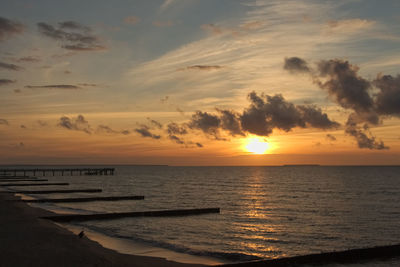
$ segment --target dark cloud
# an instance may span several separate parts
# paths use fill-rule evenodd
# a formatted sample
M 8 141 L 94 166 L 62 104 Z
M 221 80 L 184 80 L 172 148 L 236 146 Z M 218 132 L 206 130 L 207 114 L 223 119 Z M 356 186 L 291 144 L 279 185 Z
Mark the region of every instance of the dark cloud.
M 88 87 L 98 87 L 98 84 L 90 83 L 80 83 L 77 85 L 81 86 Z
M 4 63 L 5 62 L 0 62 L 0 69 L 3 69 L 15 71 L 23 70 L 23 68 L 14 64 Z
M 376 108 L 378 113 L 384 115 L 389 115 L 400 116 L 400 76 L 399 74 L 395 77 L 388 75 L 379 75 L 372 83 L 380 90 L 376 96 Z
M 389 149 L 389 147 L 385 146 L 383 142 L 384 141 L 377 141 L 375 137 L 369 132 L 369 128 L 367 124 L 366 125 L 365 123 L 363 128 L 357 126 L 357 124 L 353 122 L 350 118 L 346 125 L 346 127 L 345 132 L 350 135 L 354 137 L 357 142 L 359 148 L 365 148 L 373 150 L 373 149 L 378 150 Z
M 58 124 L 56 124 L 60 127 L 70 130 L 82 131 L 88 134 L 90 134 L 92 133 L 92 129 L 88 122 L 84 117 L 83 115 L 79 115 L 75 118 L 70 118 L 66 116 L 62 116 L 59 120 Z
M 20 34 L 24 31 L 25 27 L 21 24 L 15 21 L 13 21 L 3 17 L 0 17 L 0 41 L 3 41 L 8 39 L 15 35 Z
M 369 93 L 371 89 L 371 83 L 365 79 L 358 75 L 358 67 L 350 64 L 348 61 L 344 61 L 337 59 L 332 59 L 334 60 L 320 61 L 318 65 L 319 76 L 316 82 L 321 88 L 327 90 L 329 94 L 333 97 L 338 104 L 347 109 L 352 109 L 357 112 L 369 113 L 373 108 L 373 100 Z M 326 81 L 321 81 L 321 78 L 326 78 Z
M 291 57 L 289 58 L 285 58 L 284 65 L 284 69 L 293 73 L 306 73 L 310 72 L 310 69 L 306 61 L 300 58 L 296 57 Z
M 201 70 L 205 71 L 212 70 L 217 70 L 223 68 L 222 66 L 216 65 L 191 65 L 193 66 L 188 66 L 184 68 L 178 69 L 179 70 Z
M 0 119 L 0 125 L 9 125 L 8 121 L 5 119 Z
M 330 134 L 328 134 L 327 133 L 326 138 L 331 141 L 336 141 L 337 140 L 336 137 Z
M 217 139 L 219 139 L 219 130 L 221 123 L 221 121 L 219 117 L 215 115 L 200 111 L 196 111 L 196 113 L 192 115 L 191 121 L 188 123 L 189 128 L 194 129 L 200 130 L 209 135 L 213 136 Z
M 27 57 L 22 57 L 17 59 L 16 61 L 19 62 L 38 62 L 42 61 L 38 58 L 33 56 L 25 56 Z
M 0 86 L 3 86 L 15 83 L 17 81 L 13 80 L 5 79 L 0 79 Z
M 91 29 L 88 27 L 72 21 L 67 21 L 65 22 L 60 22 L 57 28 L 51 25 L 43 22 L 37 24 L 40 33 L 61 43 L 61 47 L 68 50 L 77 51 L 94 51 L 107 49 L 106 48 L 97 36 L 93 35 Z
M 60 89 L 69 90 L 82 89 L 79 86 L 73 85 L 59 84 L 61 85 L 43 85 L 37 86 L 29 85 L 25 86 L 25 88 L 34 89 L 46 88 L 49 89 Z
M 287 132 L 296 127 L 304 128 L 309 127 L 321 129 L 329 129 L 339 127 L 338 123 L 329 119 L 328 115 L 315 106 L 311 105 L 304 106 L 304 105 L 298 106 L 285 100 L 282 95 L 273 95 L 275 96 L 263 95 L 259 96 L 256 92 L 252 92 L 247 96 L 250 102 L 250 106 L 240 113 L 234 111 L 217 109 L 218 114 L 213 114 L 205 112 L 199 111 L 192 115 L 191 120 L 186 124 L 189 128 L 203 131 L 206 134 L 213 137 L 218 140 L 227 140 L 221 137 L 221 131 L 225 132 L 230 136 L 244 136 L 249 133 L 261 136 L 268 136 L 272 133 L 274 129 L 279 129 Z
M 135 129 L 135 132 L 139 133 L 142 137 L 148 137 L 154 139 L 159 139 L 162 137 L 159 135 L 157 135 L 150 132 L 150 128 L 148 126 L 144 125 L 143 125 L 139 128 Z
M 96 131 L 96 133 L 114 134 L 121 134 L 126 135 L 130 134 L 130 131 L 126 130 L 118 131 L 113 129 L 108 126 L 104 125 L 98 125 Z
M 181 139 L 178 137 L 174 135 L 169 135 L 169 139 L 177 143 L 178 144 L 185 144 L 185 142 Z
M 305 123 L 314 128 L 324 129 L 328 129 L 335 128 L 340 126 L 340 124 L 336 122 L 329 119 L 326 113 L 322 113 L 321 109 L 313 105 L 303 106 L 300 105 L 296 107 L 302 114 L 303 119 Z
M 62 22 L 58 23 L 60 29 L 64 29 L 79 30 L 86 32 L 90 32 L 92 30 L 88 27 L 73 21 L 64 21 L 66 22 Z
M 251 105 L 245 110 L 241 116 L 241 125 L 243 130 L 250 133 L 262 136 L 269 136 L 275 128 L 282 130 L 287 132 L 296 127 L 304 128 L 309 126 L 310 127 L 322 129 L 328 129 L 338 127 L 338 123 L 333 121 L 328 118 L 327 114 L 322 113 L 321 109 L 314 106 L 297 106 L 285 100 L 282 95 L 269 96 L 265 95 L 258 96 L 254 91 L 249 94 L 249 100 L 251 101 Z
M 148 118 L 147 118 L 151 124 L 160 129 L 163 127 L 161 123 L 155 120 Z
M 356 140 L 359 148 L 375 149 L 380 150 L 389 148 L 381 141 L 377 141 L 375 136 L 373 136 L 369 129 L 370 125 L 380 125 L 385 117 L 396 116 L 400 116 L 400 75 L 395 76 L 379 74 L 376 79 L 372 81 L 367 80 L 358 74 L 359 68 L 346 61 L 338 59 L 331 59 L 318 62 L 316 69 L 312 71 L 309 67 L 309 72 L 314 82 L 322 89 L 326 90 L 333 100 L 342 107 L 352 111 L 348 118 L 345 128 L 345 132 Z M 373 95 L 372 90 L 375 88 L 378 92 Z M 300 59 L 299 62 L 306 64 L 304 60 Z
M 228 131 L 232 136 L 241 135 L 239 136 L 243 136 L 245 135 L 242 130 L 241 127 L 240 118 L 240 114 L 234 111 L 228 110 L 223 110 L 217 109 L 217 111 L 221 114 L 220 119 L 221 123 L 221 127 L 222 129 Z
M 185 126 L 181 126 L 176 123 L 169 123 L 167 126 L 167 133 L 170 135 L 184 135 L 188 133 L 188 132 Z
M 180 125 L 176 123 L 172 122 L 167 125 L 166 129 L 167 135 L 168 133 L 168 138 L 178 144 L 185 145 L 187 148 L 189 144 L 190 145 L 194 143 L 192 142 L 187 142 L 180 137 L 176 136 L 179 135 L 187 135 L 188 133 L 188 126 L 185 124 Z

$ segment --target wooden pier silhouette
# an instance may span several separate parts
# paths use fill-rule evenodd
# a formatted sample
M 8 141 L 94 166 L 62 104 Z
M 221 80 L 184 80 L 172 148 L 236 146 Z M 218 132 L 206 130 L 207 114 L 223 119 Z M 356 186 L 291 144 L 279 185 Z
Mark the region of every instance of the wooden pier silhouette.
M 20 168 L 10 169 L 0 169 L 0 176 L 5 177 L 22 177 L 20 176 L 26 177 L 27 175 L 31 175 L 36 176 L 36 174 L 44 176 L 47 174 L 49 174 L 53 176 L 58 175 L 64 176 L 64 174 L 72 176 L 77 175 L 114 175 L 115 168 L 30 168 L 32 169 L 26 168 Z

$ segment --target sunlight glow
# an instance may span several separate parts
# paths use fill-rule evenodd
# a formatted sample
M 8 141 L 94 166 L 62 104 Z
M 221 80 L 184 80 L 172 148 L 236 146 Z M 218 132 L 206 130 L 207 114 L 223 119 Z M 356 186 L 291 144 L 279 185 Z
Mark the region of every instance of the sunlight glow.
M 258 138 L 248 138 L 246 141 L 245 149 L 249 152 L 256 154 L 265 154 L 269 148 L 269 144 L 262 139 Z

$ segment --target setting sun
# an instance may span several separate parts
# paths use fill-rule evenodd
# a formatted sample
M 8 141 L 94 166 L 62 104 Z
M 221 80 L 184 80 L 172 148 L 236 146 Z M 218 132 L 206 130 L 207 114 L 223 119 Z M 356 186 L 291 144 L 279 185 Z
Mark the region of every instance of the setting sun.
M 246 142 L 245 149 L 249 152 L 256 154 L 265 154 L 269 147 L 269 144 L 262 139 L 258 138 L 250 138 L 246 140 Z

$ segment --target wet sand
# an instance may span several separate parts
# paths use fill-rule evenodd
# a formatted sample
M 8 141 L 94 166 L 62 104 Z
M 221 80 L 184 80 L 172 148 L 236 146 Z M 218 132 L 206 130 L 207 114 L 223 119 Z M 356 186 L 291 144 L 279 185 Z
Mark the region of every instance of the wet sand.
M 187 264 L 179 263 L 160 258 L 122 254 L 112 250 L 104 248 L 100 244 L 85 237 L 80 238 L 71 232 L 51 222 L 37 217 L 55 215 L 51 212 L 29 206 L 25 203 L 9 201 L 19 199 L 12 194 L 0 192 L 0 267 L 19 266 L 54 266 L 67 267 L 96 266 L 100 267 L 105 266 L 165 266 L 176 267 L 205 266 L 203 265 Z

